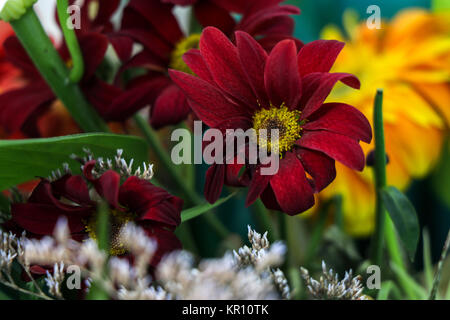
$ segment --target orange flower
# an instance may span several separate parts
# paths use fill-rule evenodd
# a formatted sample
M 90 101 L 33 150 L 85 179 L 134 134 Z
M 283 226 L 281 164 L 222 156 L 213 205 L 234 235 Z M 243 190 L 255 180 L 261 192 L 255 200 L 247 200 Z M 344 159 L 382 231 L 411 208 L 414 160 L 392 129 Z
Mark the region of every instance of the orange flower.
M 371 120 L 375 93 L 377 88 L 384 88 L 384 110 L 386 147 L 390 162 L 387 168 L 388 183 L 402 189 L 407 188 L 412 179 L 423 177 L 432 169 L 440 154 L 441 146 L 450 124 L 450 18 L 449 12 L 438 14 L 416 9 L 401 11 L 390 23 L 385 23 L 381 29 L 369 29 L 365 24 L 355 25 L 347 32 L 351 39 L 344 39 L 339 30 L 333 27 L 327 27 L 323 34 L 324 38 L 340 39 L 348 43 L 334 65 L 334 72 L 346 71 L 356 75 L 361 81 L 361 91 L 349 90 L 343 86 L 337 87 L 330 97 L 330 101 L 345 101 L 359 109 Z M 361 173 L 350 170 L 337 163 L 338 177 L 324 192 L 325 198 L 341 193 L 344 198 L 343 208 L 346 228 L 349 233 L 360 236 L 370 234 L 374 227 L 374 194 L 371 169 L 367 168 Z M 373 148 L 373 144 L 363 145 L 366 155 Z

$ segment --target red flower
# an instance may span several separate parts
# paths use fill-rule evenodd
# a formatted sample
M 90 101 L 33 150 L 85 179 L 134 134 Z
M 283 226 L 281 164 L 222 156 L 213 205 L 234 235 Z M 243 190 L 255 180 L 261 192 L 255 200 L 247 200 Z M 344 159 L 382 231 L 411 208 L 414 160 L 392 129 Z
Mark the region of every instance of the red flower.
M 190 49 L 197 47 L 200 35 L 196 34 L 185 37 L 176 19 L 172 13 L 173 5 L 160 0 L 131 0 L 129 5 L 125 8 L 120 35 L 129 36 L 143 45 L 144 50 L 135 56 L 123 67 L 121 71 L 131 67 L 143 67 L 149 70 L 147 74 L 136 79 L 129 85 L 137 91 L 144 87 L 147 97 L 141 97 L 135 94 L 131 97 L 136 100 L 140 100 L 141 106 L 152 105 L 150 120 L 153 127 L 158 128 L 168 125 L 176 124 L 187 118 L 191 110 L 183 93 L 172 82 L 167 76 L 167 70 L 171 68 L 187 72 L 191 72 L 182 59 L 183 54 Z M 285 5 L 279 6 L 279 0 L 249 1 L 201 0 L 195 2 L 194 9 L 198 21 L 204 26 L 215 26 L 232 38 L 234 30 L 243 30 L 255 37 L 269 51 L 276 43 L 282 39 L 290 38 L 294 27 L 294 20 L 288 15 L 300 13 L 297 7 Z M 238 12 L 243 13 L 242 19 L 238 22 L 231 16 L 232 12 Z M 172 1 L 179 4 L 190 4 L 194 1 Z
M 66 217 L 73 239 L 80 241 L 90 237 L 95 239 L 96 211 L 96 203 L 91 197 L 87 181 L 92 184 L 99 196 L 109 203 L 111 210 L 110 220 L 111 226 L 111 254 L 116 255 L 127 254 L 120 242 L 120 233 L 125 224 L 131 221 L 142 227 L 149 236 L 157 241 L 158 249 L 151 263 L 152 267 L 158 263 L 163 255 L 173 250 L 180 249 L 181 244 L 172 231 L 182 222 L 180 214 L 183 204 L 183 200 L 170 194 L 163 189 L 155 186 L 148 181 L 134 176 L 129 177 L 121 184 L 119 174 L 112 170 L 107 171 L 97 178 L 93 177 L 92 171 L 96 163 L 94 159 L 84 165 L 84 176 L 67 174 L 53 182 L 43 178 L 34 190 L 26 203 L 16 203 L 11 206 L 12 220 L 9 224 L 10 228 L 15 225 L 26 231 L 29 237 L 39 237 L 52 234 L 57 222 L 62 216 Z
M 5 57 L 5 53 L 3 49 L 3 44 L 7 38 L 14 34 L 12 27 L 6 22 L 0 21 L 0 93 L 4 91 L 20 85 L 19 75 L 20 73 L 14 66 L 9 63 Z
M 128 98 L 122 98 L 127 93 L 118 87 L 108 84 L 96 75 L 96 71 L 102 62 L 110 43 L 120 57 L 125 60 L 129 59 L 133 43 L 130 38 L 114 33 L 110 20 L 112 15 L 116 10 L 119 4 L 119 0 L 101 1 L 87 0 L 81 8 L 81 29 L 75 29 L 82 52 L 85 65 L 85 72 L 80 86 L 87 99 L 97 110 L 104 119 L 110 121 L 118 120 L 122 121 L 136 112 Z M 41 134 L 38 128 L 38 119 L 48 111 L 50 106 L 57 98 L 40 74 L 16 37 L 12 36 L 6 40 L 3 46 L 5 51 L 5 59 L 17 68 L 22 71 L 22 81 L 26 85 L 1 93 L 0 98 L 0 125 L 10 133 L 21 130 L 29 136 L 38 138 Z M 64 43 L 59 49 L 62 58 L 69 66 L 71 63 L 70 55 Z M 99 5 L 96 11 L 95 5 Z
M 194 111 L 202 121 L 212 128 L 229 129 L 279 129 L 280 167 L 278 173 L 270 176 L 260 174 L 261 165 L 246 166 L 242 176 L 238 176 L 241 166 L 237 165 L 215 164 L 210 167 L 206 175 L 205 196 L 209 202 L 215 202 L 220 194 L 223 184 L 248 186 L 247 206 L 260 197 L 268 208 L 282 211 L 293 215 L 304 211 L 314 205 L 314 193 L 320 191 L 333 181 L 336 175 L 334 160 L 338 160 L 352 169 L 362 170 L 364 166 L 364 155 L 358 141 L 370 142 L 372 137 L 369 123 L 362 113 L 351 106 L 341 103 L 323 103 L 337 82 L 341 81 L 353 88 L 359 88 L 360 84 L 357 78 L 351 74 L 328 73 L 344 44 L 337 41 L 315 41 L 306 45 L 297 53 L 295 41 L 285 40 L 276 45 L 269 55 L 251 36 L 243 32 L 236 32 L 236 46 L 218 29 L 210 27 L 204 30 L 200 42 L 200 50 L 191 50 L 183 59 L 198 77 L 175 70 L 170 70 L 171 78 L 186 94 Z

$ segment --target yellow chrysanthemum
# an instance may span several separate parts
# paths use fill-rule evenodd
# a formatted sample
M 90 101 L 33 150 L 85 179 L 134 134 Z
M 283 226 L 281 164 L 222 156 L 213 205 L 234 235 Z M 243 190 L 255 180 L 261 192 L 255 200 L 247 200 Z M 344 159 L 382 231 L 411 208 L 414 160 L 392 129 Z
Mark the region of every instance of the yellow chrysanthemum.
M 406 188 L 413 178 L 420 178 L 428 173 L 439 157 L 441 146 L 450 124 L 450 13 L 435 14 L 419 9 L 408 9 L 400 13 L 389 23 L 383 24 L 381 29 L 369 29 L 366 24 L 355 25 L 348 31 L 349 39 L 345 39 L 336 27 L 327 27 L 323 33 L 323 38 L 345 41 L 346 45 L 334 66 L 332 72 L 348 72 L 358 76 L 362 84 L 360 92 L 349 90 L 344 86 L 337 86 L 328 101 L 343 101 L 354 106 L 364 113 L 368 119 L 372 120 L 373 100 L 377 88 L 384 88 L 384 107 L 386 147 L 390 162 L 387 169 L 388 183 L 402 189 Z M 337 194 L 342 194 L 344 198 L 343 207 L 346 230 L 351 234 L 361 236 L 371 233 L 374 227 L 374 195 L 371 169 L 367 168 L 360 174 L 337 163 L 337 177 L 330 187 L 323 191 L 322 196 L 327 197 Z M 373 149 L 373 144 L 362 145 L 366 154 Z M 350 23 L 346 22 L 347 30 Z

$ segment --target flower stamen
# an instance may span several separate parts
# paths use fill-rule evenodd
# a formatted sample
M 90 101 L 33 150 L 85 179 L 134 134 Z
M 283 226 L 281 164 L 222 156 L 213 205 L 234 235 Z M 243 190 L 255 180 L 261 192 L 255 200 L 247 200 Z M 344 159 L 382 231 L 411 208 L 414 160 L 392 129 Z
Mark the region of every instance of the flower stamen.
M 262 109 L 253 116 L 253 127 L 256 132 L 258 140 L 258 145 L 262 148 L 266 148 L 269 152 L 277 147 L 281 157 L 286 151 L 290 151 L 295 143 L 301 136 L 302 129 L 299 121 L 301 112 L 297 110 L 290 111 L 284 102 L 280 107 L 276 107 L 270 104 L 270 109 Z M 273 145 L 272 146 L 271 135 L 273 129 L 278 130 L 279 135 L 277 143 L 277 146 Z M 267 135 L 262 135 L 260 130 L 267 130 Z
M 194 74 L 190 68 L 185 63 L 182 58 L 185 53 L 191 49 L 198 48 L 201 34 L 193 34 L 183 39 L 177 43 L 171 55 L 170 68 L 191 74 Z

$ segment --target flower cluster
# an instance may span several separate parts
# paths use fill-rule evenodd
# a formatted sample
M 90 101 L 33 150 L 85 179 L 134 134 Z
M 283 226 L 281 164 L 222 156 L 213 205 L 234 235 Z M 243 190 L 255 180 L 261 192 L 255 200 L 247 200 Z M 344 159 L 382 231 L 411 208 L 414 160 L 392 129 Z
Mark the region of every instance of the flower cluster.
M 58 220 L 62 217 L 66 217 L 71 235 L 76 241 L 83 241 L 90 238 L 95 240 L 97 236 L 97 210 L 100 202 L 106 202 L 110 210 L 110 254 L 118 256 L 122 256 L 128 253 L 120 239 L 124 229 L 129 222 L 133 221 L 144 229 L 147 235 L 157 241 L 159 245 L 157 252 L 153 255 L 152 266 L 156 265 L 164 254 L 173 250 L 181 248 L 181 244 L 173 232 L 181 221 L 180 213 L 183 205 L 183 200 L 170 194 L 163 189 L 155 186 L 149 181 L 153 174 L 151 165 L 145 166 L 142 174 L 139 168 L 132 174 L 132 160 L 128 164 L 122 157 L 122 150 L 118 150 L 117 155 L 114 160 L 95 159 L 90 151 L 84 159 L 78 158 L 82 163 L 82 175 L 74 175 L 66 168 L 65 173 L 58 172 L 53 174 L 53 180 L 42 179 L 25 203 L 12 203 L 11 208 L 11 220 L 5 223 L 5 227 L 17 233 L 24 231 L 31 237 L 39 238 L 52 233 Z M 45 274 L 45 270 L 38 265 L 33 268 L 33 272 Z
M 57 298 L 63 298 L 61 292 L 66 274 L 67 267 L 77 265 L 82 271 L 82 276 L 90 283 L 94 281 L 113 298 L 127 300 L 208 299 L 277 299 L 282 298 L 289 299 L 289 286 L 281 270 L 271 271 L 272 268 L 277 266 L 283 262 L 284 250 L 270 247 L 266 237 L 255 232 L 249 226 L 249 236 L 253 249 L 260 252 L 254 256 L 253 263 L 244 265 L 241 260 L 226 252 L 224 258 L 204 260 L 195 268 L 193 256 L 185 251 L 176 251 L 165 256 L 158 266 L 153 277 L 148 271 L 148 264 L 157 250 L 157 243 L 148 237 L 144 230 L 131 223 L 126 226 L 121 236 L 121 241 L 127 249 L 135 258 L 133 263 L 126 259 L 113 257 L 107 261 L 105 253 L 100 250 L 95 241 L 89 240 L 81 243 L 70 238 L 71 234 L 67 220 L 59 220 L 54 231 L 53 237 L 47 236 L 39 240 L 22 238 L 20 253 L 12 256 L 10 264 L 16 257 L 25 263 L 21 265 L 29 273 L 31 264 L 54 265 L 47 271 L 46 284 L 51 295 Z M 2 237 L 8 240 L 3 244 L 9 252 L 18 246 L 15 236 L 1 232 Z M 264 258 L 263 249 L 271 253 L 272 259 Z M 8 267 L 1 264 L 1 272 L 7 271 Z M 264 270 L 256 266 L 264 265 Z M 8 280 L 4 281 L 0 278 L 2 282 L 10 284 Z M 51 298 L 41 291 L 44 297 Z M 245 247 L 238 252 L 246 251 Z M 109 270 L 105 276 L 104 270 Z M 259 246 L 264 242 L 264 247 Z M 90 290 L 88 285 L 85 290 Z
M 220 195 L 224 184 L 249 187 L 246 204 L 250 206 L 259 196 L 267 208 L 294 215 L 300 213 L 314 205 L 314 194 L 325 188 L 335 177 L 335 159 L 352 169 L 363 170 L 365 158 L 358 141 L 370 142 L 372 137 L 371 128 L 368 121 L 363 114 L 351 106 L 341 103 L 323 103 L 336 83 L 340 81 L 353 88 L 359 88 L 360 84 L 355 76 L 345 73 L 328 73 L 344 44 L 336 41 L 315 41 L 305 46 L 298 52 L 294 40 L 284 40 L 278 43 L 269 54 L 248 34 L 240 31 L 236 32 L 236 46 L 221 31 L 213 27 L 208 27 L 203 31 L 200 41 L 200 50 L 192 50 L 184 56 L 185 62 L 197 76 L 170 69 L 171 78 L 185 93 L 195 113 L 208 126 L 222 130 L 231 129 L 279 130 L 280 169 L 273 175 L 263 175 L 260 170 L 264 165 L 213 164 L 207 172 L 205 187 L 205 198 L 213 204 Z M 265 146 L 266 142 L 260 139 L 257 143 Z
M 338 275 L 332 269 L 328 270 L 324 261 L 322 261 L 322 274 L 319 280 L 316 280 L 310 276 L 308 270 L 304 268 L 301 268 L 302 276 L 310 293 L 314 299 L 327 300 L 367 300 L 366 296 L 362 294 L 363 290 L 362 279 L 360 276 L 353 277 L 352 270 L 345 273 L 345 278 L 339 281 Z

